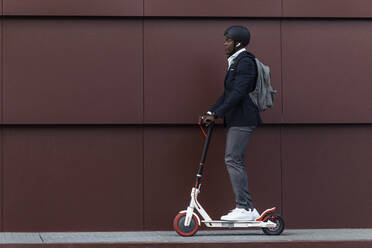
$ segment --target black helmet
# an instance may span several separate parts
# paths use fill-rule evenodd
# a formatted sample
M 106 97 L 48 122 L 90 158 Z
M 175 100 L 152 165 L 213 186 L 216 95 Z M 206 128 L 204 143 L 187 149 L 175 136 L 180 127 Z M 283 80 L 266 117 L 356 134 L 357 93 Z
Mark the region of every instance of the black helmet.
M 250 41 L 250 34 L 249 30 L 245 27 L 241 26 L 231 26 L 225 31 L 224 36 L 233 40 L 235 41 L 233 42 L 240 42 L 244 47 L 248 45 Z

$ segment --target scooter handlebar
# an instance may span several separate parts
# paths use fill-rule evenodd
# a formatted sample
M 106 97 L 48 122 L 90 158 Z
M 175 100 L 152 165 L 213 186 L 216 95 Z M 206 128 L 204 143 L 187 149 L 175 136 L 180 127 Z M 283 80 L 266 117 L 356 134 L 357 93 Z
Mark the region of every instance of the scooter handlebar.
M 203 116 L 200 116 L 198 124 L 205 137 L 207 137 L 207 134 L 209 130 L 213 129 L 215 122 L 216 121 L 208 120 L 207 121 L 207 122 L 204 121 Z M 205 126 L 206 128 L 206 129 L 204 128 Z

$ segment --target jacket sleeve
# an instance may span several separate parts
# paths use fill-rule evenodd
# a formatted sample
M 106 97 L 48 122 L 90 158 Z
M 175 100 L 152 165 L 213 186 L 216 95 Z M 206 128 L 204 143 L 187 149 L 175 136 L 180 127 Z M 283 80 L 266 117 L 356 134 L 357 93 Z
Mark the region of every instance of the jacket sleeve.
M 209 111 L 213 112 L 217 112 L 216 111 L 221 105 L 224 101 L 224 94 L 223 92 L 221 96 L 220 96 L 215 104 Z
M 229 94 L 226 94 L 224 99 L 222 103 L 216 108 L 215 112 L 217 116 L 221 117 L 225 115 L 225 113 L 232 109 L 235 106 L 241 102 L 244 98 L 248 96 L 248 93 L 254 89 L 256 76 L 257 74 L 256 70 L 255 61 L 250 58 L 243 58 L 238 62 L 237 70 L 232 88 L 230 89 Z

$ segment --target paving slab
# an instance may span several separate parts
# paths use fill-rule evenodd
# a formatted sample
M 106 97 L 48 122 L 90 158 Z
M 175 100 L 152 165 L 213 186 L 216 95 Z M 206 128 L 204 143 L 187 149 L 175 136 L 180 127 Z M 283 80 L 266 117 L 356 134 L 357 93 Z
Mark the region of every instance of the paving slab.
M 39 233 L 23 233 L 19 232 L 15 233 L 13 232 L 9 233 L 5 232 L 4 233 L 0 233 L 0 244 L 18 244 L 16 243 L 25 244 L 38 244 L 42 243 L 42 240 Z

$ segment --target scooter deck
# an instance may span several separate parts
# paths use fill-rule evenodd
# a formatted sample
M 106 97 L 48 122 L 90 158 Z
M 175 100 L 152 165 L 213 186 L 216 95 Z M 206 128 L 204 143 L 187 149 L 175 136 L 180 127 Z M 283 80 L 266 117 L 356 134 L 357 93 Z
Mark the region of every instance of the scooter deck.
M 214 220 L 208 221 L 202 220 L 202 222 L 207 223 L 257 223 L 261 221 L 247 221 L 241 220 L 235 221 L 219 220 Z
M 211 227 L 219 227 L 238 228 L 250 227 L 269 228 L 275 228 L 276 226 L 276 224 L 270 221 L 265 222 L 261 221 L 228 221 L 218 220 L 204 221 L 205 220 L 202 221 L 206 226 Z

